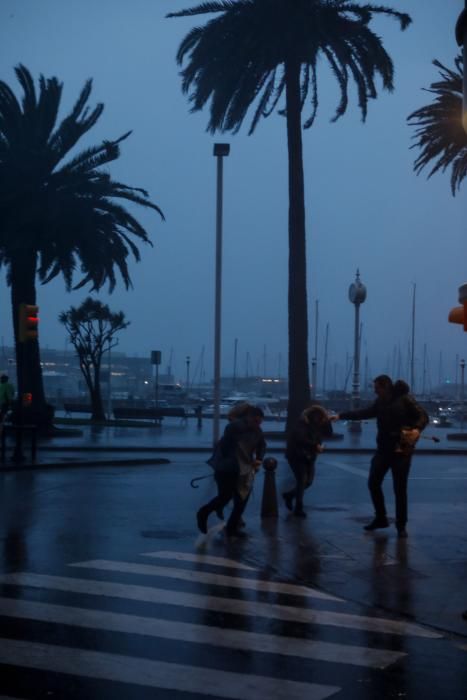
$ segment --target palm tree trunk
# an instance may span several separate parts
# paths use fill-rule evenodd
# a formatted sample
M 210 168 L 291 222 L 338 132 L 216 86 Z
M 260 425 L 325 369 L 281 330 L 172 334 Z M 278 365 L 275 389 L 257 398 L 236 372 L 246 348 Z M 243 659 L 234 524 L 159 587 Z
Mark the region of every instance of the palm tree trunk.
M 308 360 L 308 323 L 307 300 L 305 209 L 300 88 L 300 63 L 296 61 L 287 61 L 285 65 L 287 126 L 289 167 L 289 264 L 288 309 L 289 353 L 288 361 L 289 373 L 289 388 L 287 430 L 295 423 L 301 412 L 310 402 L 310 390 Z
M 36 304 L 36 290 L 35 285 L 37 256 L 35 252 L 23 250 L 16 255 L 11 258 L 11 299 L 16 353 L 18 400 L 22 399 L 23 394 L 30 393 L 32 397 L 31 414 L 41 427 L 51 424 L 51 417 L 48 412 L 44 392 L 38 339 L 25 342 L 19 342 L 19 308 L 21 303 Z

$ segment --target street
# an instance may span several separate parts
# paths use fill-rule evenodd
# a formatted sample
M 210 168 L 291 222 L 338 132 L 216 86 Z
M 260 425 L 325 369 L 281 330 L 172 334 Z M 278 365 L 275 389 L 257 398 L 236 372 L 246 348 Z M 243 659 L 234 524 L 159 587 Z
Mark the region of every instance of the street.
M 206 478 L 195 491 L 188 482 L 195 476 L 210 473 L 203 455 L 173 454 L 170 464 L 153 466 L 77 468 L 12 472 L 2 474 L 2 545 L 0 615 L 2 624 L 0 697 L 33 700 L 40 698 L 248 698 L 289 699 L 300 698 L 463 698 L 467 684 L 467 624 L 459 615 L 466 606 L 467 543 L 466 528 L 467 470 L 463 456 L 415 456 L 409 490 L 409 540 L 398 541 L 394 526 L 374 534 L 363 533 L 362 526 L 372 514 L 366 487 L 368 455 L 328 454 L 319 458 L 315 483 L 305 496 L 306 520 L 295 519 L 284 508 L 279 493 L 290 477 L 286 463 L 280 462 L 277 474 L 279 518 L 259 518 L 263 475 L 259 475 L 245 518 L 248 539 L 226 543 L 221 524 L 213 515 L 207 537 L 197 532 L 194 513 L 213 492 L 213 479 Z M 384 488 L 392 517 L 391 480 Z

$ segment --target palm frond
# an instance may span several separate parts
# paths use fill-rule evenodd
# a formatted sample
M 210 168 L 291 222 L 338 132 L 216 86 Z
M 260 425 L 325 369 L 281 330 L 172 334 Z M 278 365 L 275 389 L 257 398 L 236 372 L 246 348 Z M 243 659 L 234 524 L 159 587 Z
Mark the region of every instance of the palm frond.
M 80 286 L 90 283 L 95 290 L 108 282 L 110 291 L 115 288 L 118 272 L 127 288 L 131 285 L 128 262 L 140 260 L 139 242 L 152 245 L 148 231 L 126 207 L 126 203 L 154 210 L 164 219 L 163 211 L 150 199 L 147 190 L 113 180 L 104 168 L 120 156 L 121 144 L 130 136 L 131 130 L 114 140 L 107 140 L 74 155 L 66 162 L 62 162 L 80 138 L 95 124 L 104 109 L 100 103 L 92 110 L 87 106 L 92 86 L 91 79 L 86 82 L 70 112 L 56 127 L 63 85 L 55 78 L 39 77 L 37 94 L 30 72 L 23 66 L 18 66 L 16 72 L 23 94 L 21 104 L 7 84 L 0 81 L 0 264 L 7 265 L 7 282 L 12 285 L 11 264 L 20 251 L 26 249 L 37 259 L 37 277 L 44 285 L 61 273 L 67 289 L 72 289 L 75 274 L 81 272 Z
M 408 116 L 408 121 L 411 126 L 417 127 L 413 138 L 416 142 L 410 147 L 421 149 L 414 163 L 414 170 L 418 176 L 426 167 L 430 167 L 427 178 L 431 178 L 438 170 L 443 172 L 452 167 L 450 182 L 453 195 L 459 190 L 461 184 L 467 173 L 467 135 L 463 127 L 462 120 L 463 78 L 462 57 L 457 56 L 455 60 L 455 70 L 451 70 L 435 59 L 433 63 L 440 73 L 441 80 L 434 82 L 426 91 L 435 96 L 433 102 L 420 108 Z
M 169 15 L 175 17 L 216 13 L 202 26 L 191 28 L 178 47 L 177 60 L 181 67 L 182 89 L 189 97 L 191 112 L 199 111 L 209 104 L 208 131 L 238 131 L 251 107 L 254 111 L 249 133 L 255 130 L 261 118 L 269 116 L 277 105 L 284 87 L 280 82 L 278 91 L 273 87 L 272 76 L 290 60 L 298 61 L 301 69 L 302 112 L 310 99 L 312 112 L 303 125 L 307 128 L 313 123 L 318 107 L 317 75 L 318 57 L 323 54 L 338 82 L 340 97 L 333 122 L 347 111 L 349 78 L 355 84 L 362 118 L 366 118 L 369 100 L 377 97 L 376 79 L 381 79 L 383 90 L 393 90 L 394 66 L 380 39 L 370 28 L 370 22 L 376 15 L 384 15 L 397 20 L 403 30 L 412 22 L 409 15 L 381 5 L 359 4 L 345 0 L 293 0 L 238 0 L 234 2 L 209 2 Z

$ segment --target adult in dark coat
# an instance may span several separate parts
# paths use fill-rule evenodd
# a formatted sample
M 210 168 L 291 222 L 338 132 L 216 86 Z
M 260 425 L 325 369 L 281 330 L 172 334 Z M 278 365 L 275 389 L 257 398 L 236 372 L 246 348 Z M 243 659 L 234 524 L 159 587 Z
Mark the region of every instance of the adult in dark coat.
M 413 451 L 421 432 L 429 422 L 428 415 L 410 394 L 408 385 L 399 381 L 394 385 L 388 375 L 380 375 L 374 379 L 374 390 L 377 398 L 370 406 L 357 410 L 343 412 L 330 418 L 334 420 L 362 420 L 375 418 L 377 422 L 377 450 L 371 462 L 368 484 L 375 511 L 374 519 L 364 528 L 368 531 L 389 527 L 382 486 L 386 473 L 391 469 L 396 503 L 396 527 L 400 538 L 407 538 L 407 485 Z
M 295 516 L 305 518 L 306 514 L 303 508 L 303 500 L 304 492 L 313 482 L 315 474 L 315 463 L 318 454 L 323 451 L 322 438 L 324 433 L 332 432 L 328 416 L 325 410 L 320 405 L 314 405 L 304 410 L 296 424 L 290 432 L 287 438 L 286 451 L 286 458 L 295 476 L 296 484 L 294 488 L 282 494 L 286 507 L 293 512 Z
M 197 522 L 199 530 L 203 533 L 207 533 L 207 523 L 209 515 L 213 512 L 221 512 L 231 499 L 233 502 L 233 508 L 225 528 L 225 532 L 228 537 L 240 537 L 244 535 L 239 529 L 243 513 L 249 498 L 255 474 L 259 468 L 263 459 L 266 447 L 263 433 L 260 426 L 264 417 L 263 411 L 255 406 L 248 406 L 240 418 L 235 419 L 228 423 L 222 437 L 217 446 L 211 462 L 215 472 L 215 478 L 219 493 L 197 511 Z

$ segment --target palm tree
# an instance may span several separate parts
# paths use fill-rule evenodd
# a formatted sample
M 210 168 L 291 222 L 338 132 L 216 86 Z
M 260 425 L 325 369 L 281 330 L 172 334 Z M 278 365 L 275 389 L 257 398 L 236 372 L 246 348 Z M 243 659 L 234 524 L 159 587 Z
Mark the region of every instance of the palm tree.
M 450 70 L 437 60 L 432 62 L 439 70 L 442 79 L 433 83 L 427 91 L 435 95 L 434 101 L 412 113 L 408 118 L 410 124 L 418 127 L 414 137 L 416 141 L 413 146 L 422 149 L 414 164 L 414 170 L 418 174 L 429 164 L 434 164 L 428 175 L 430 177 L 439 170 L 444 171 L 450 166 L 452 167 L 450 183 L 453 195 L 459 190 L 462 180 L 467 176 L 467 135 L 462 122 L 463 96 L 463 67 L 462 54 L 455 59 L 455 70 Z
M 56 77 L 47 78 L 40 76 L 38 96 L 31 73 L 21 64 L 15 70 L 23 94 L 20 102 L 6 82 L 0 81 L 0 263 L 7 267 L 7 280 L 10 285 L 16 347 L 18 393 L 31 392 L 33 397 L 32 411 L 39 424 L 48 421 L 42 379 L 38 341 L 18 343 L 18 311 L 20 303 L 36 304 L 36 278 L 45 284 L 61 273 L 68 292 L 72 287 L 76 267 L 83 274 L 74 289 L 90 284 L 92 290 L 98 290 L 108 281 L 110 292 L 115 288 L 117 269 L 127 289 L 131 284 L 127 261 L 130 254 L 139 261 L 139 251 L 132 237 L 144 243 L 150 243 L 147 231 L 122 204 L 121 200 L 153 209 L 163 216 L 159 208 L 150 201 L 145 191 L 115 181 L 101 168 L 120 156 L 120 144 L 131 132 L 116 140 L 106 141 L 72 156 L 70 153 L 80 138 L 95 125 L 103 110 L 102 103 L 91 109 L 87 106 L 93 81 L 87 81 L 70 113 L 58 124 L 58 116 L 63 86 Z
M 288 294 L 289 334 L 289 382 L 288 427 L 310 400 L 308 360 L 308 332 L 304 184 L 302 142 L 302 113 L 308 99 L 311 110 L 303 125 L 307 129 L 313 124 L 318 105 L 317 70 L 319 57 L 326 59 L 339 85 L 340 99 L 333 121 L 337 120 L 347 110 L 349 81 L 355 82 L 362 119 L 366 118 L 369 99 L 378 97 L 374 78 L 380 75 L 384 89 L 393 90 L 393 64 L 380 39 L 368 26 L 374 15 L 390 15 L 399 20 L 402 30 L 411 22 L 409 15 L 384 7 L 339 0 L 218 0 L 167 15 L 172 17 L 218 14 L 203 26 L 192 29 L 181 42 L 177 56 L 180 66 L 188 59 L 181 73 L 183 91 L 189 94 L 193 112 L 201 109 L 210 101 L 209 131 L 238 132 L 250 107 L 255 106 L 249 132 L 254 131 L 261 117 L 268 117 L 285 97 L 281 112 L 286 116 L 289 162 L 289 282 Z

